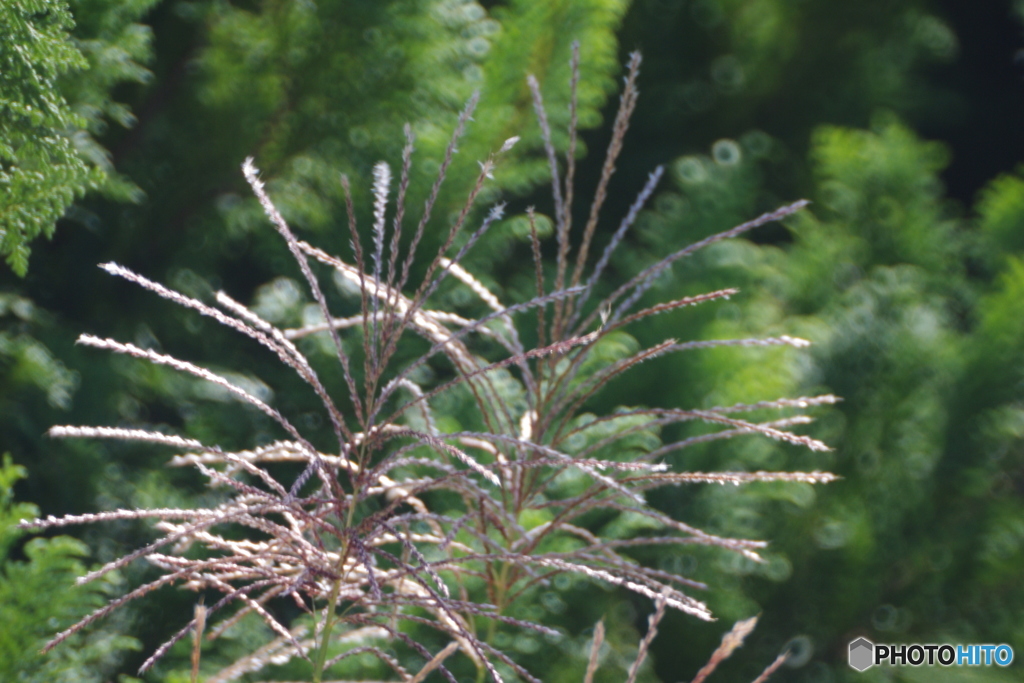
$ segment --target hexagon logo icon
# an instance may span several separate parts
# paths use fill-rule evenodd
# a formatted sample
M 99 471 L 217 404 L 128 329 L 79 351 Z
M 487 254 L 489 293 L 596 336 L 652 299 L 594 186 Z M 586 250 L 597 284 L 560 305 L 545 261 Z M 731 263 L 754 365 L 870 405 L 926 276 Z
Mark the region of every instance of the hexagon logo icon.
M 861 637 L 849 643 L 849 666 L 861 673 L 873 665 L 873 656 L 874 644 L 863 637 Z

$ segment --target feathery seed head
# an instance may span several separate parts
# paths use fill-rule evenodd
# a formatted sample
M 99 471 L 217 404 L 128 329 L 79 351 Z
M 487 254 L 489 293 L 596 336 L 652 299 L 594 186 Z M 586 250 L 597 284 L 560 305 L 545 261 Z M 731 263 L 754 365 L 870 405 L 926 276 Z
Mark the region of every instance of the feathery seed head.
M 575 574 L 648 597 L 657 605 L 628 681 L 632 681 L 667 608 L 710 621 L 709 607 L 688 593 L 704 585 L 637 562 L 623 550 L 639 546 L 712 546 L 756 560 L 765 542 L 714 536 L 647 506 L 644 493 L 656 487 L 711 483 L 738 485 L 755 481 L 822 483 L 836 479 L 825 472 L 671 472 L 659 459 L 671 452 L 713 439 L 752 434 L 826 451 L 822 442 L 788 430 L 810 420 L 798 414 L 764 422 L 740 419 L 736 413 L 807 408 L 836 402 L 831 395 L 693 410 L 636 408 L 598 417 L 585 415 L 592 398 L 620 374 L 663 354 L 722 346 L 808 346 L 796 337 L 680 342 L 673 340 L 607 358 L 619 329 L 654 315 L 725 299 L 737 290 L 722 290 L 632 310 L 660 273 L 696 249 L 790 215 L 806 204 L 795 203 L 671 254 L 636 275 L 599 302 L 590 303 L 596 283 L 664 172 L 656 168 L 586 279 L 587 253 L 636 101 L 640 57 L 634 52 L 597 192 L 570 270 L 574 153 L 568 153 L 564 187 L 538 82 L 528 78 L 552 177 L 557 246 L 554 281 L 546 282 L 534 213 L 529 211 L 537 294 L 526 302 L 505 303 L 464 265 L 464 256 L 505 213 L 501 202 L 481 215 L 475 199 L 503 155 L 520 140 L 513 136 L 481 163 L 477 180 L 421 282 L 407 292 L 412 263 L 449 165 L 479 96 L 475 94 L 463 110 L 399 272 L 398 257 L 414 138 L 407 127 L 389 261 L 384 260 L 391 168 L 382 161 L 373 168 L 372 267 L 365 261 L 347 179 L 343 178 L 354 264 L 297 240 L 267 192 L 252 158 L 245 159 L 243 174 L 304 275 L 321 317 L 317 325 L 281 330 L 226 294 L 216 294 L 217 309 L 110 262 L 100 267 L 255 340 L 293 371 L 320 400 L 338 445 L 322 453 L 287 416 L 224 374 L 135 345 L 83 334 L 79 343 L 167 366 L 219 387 L 271 418 L 285 439 L 233 452 L 193 439 L 148 429 L 57 426 L 50 437 L 113 439 L 163 445 L 179 451 L 170 464 L 195 468 L 222 496 L 215 507 L 123 510 L 22 522 L 23 528 L 48 529 L 72 524 L 151 518 L 159 538 L 82 577 L 85 582 L 145 558 L 163 574 L 102 607 L 52 640 L 48 648 L 143 594 L 169 584 L 220 595 L 152 654 L 142 668 L 147 669 L 178 641 L 205 628 L 213 639 L 247 615 L 262 620 L 273 632 L 272 641 L 207 680 L 226 681 L 296 657 L 309 660 L 317 677 L 345 658 L 359 652 L 377 657 L 407 683 L 418 683 L 434 669 L 455 683 L 450 667 L 456 652 L 500 682 L 499 666 L 528 681 L 537 679 L 481 634 L 499 629 L 552 633 L 551 628 L 509 615 L 513 605 L 555 574 Z M 337 278 L 359 292 L 360 315 L 334 318 L 308 260 L 333 268 Z M 658 535 L 604 538 L 586 526 L 588 513 L 599 508 L 609 513 L 641 516 Z M 340 386 L 328 386 L 293 339 L 327 334 L 341 370 Z M 476 317 L 433 308 L 431 299 L 450 274 L 490 311 Z M 457 391 L 474 405 L 478 428 L 446 433 L 436 413 L 441 396 Z M 624 444 L 631 435 L 656 439 L 661 426 L 698 421 L 718 430 L 650 448 L 641 454 Z M 397 369 L 394 356 L 410 333 L 425 340 L 429 349 Z M 411 635 L 419 627 L 441 633 L 449 644 L 434 655 Z M 362 338 L 363 375 L 352 370 L 349 345 L 341 340 L 352 328 Z M 283 622 L 268 605 L 281 598 L 293 601 L 306 616 Z M 573 51 L 570 150 L 576 145 L 575 96 L 579 61 L 578 46 Z M 521 312 L 536 313 L 536 348 L 525 348 Z M 592 681 L 603 630 L 598 630 L 586 681 Z M 406 671 L 407 654 L 428 662 L 415 675 Z M 541 513 L 548 521 L 526 529 L 527 513 Z M 746 631 L 736 634 L 722 660 L 744 639 Z M 436 500 L 459 501 L 460 508 L 437 507 Z

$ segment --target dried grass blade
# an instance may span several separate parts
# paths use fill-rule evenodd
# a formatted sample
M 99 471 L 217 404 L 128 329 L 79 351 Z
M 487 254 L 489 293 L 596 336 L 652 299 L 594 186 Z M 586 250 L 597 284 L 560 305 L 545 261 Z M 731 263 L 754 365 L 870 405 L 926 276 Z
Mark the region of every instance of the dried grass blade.
M 343 174 L 340 179 L 343 191 L 348 219 L 347 223 L 350 237 L 350 244 L 355 261 L 355 266 L 358 273 L 358 282 L 361 301 L 360 314 L 363 320 L 362 330 L 363 336 L 364 360 L 364 373 L 368 378 L 373 376 L 374 360 L 374 353 L 372 348 L 370 320 L 376 313 L 376 298 L 374 298 L 374 309 L 371 314 L 364 257 L 360 237 L 358 232 L 350 182 L 347 176 Z M 325 308 L 321 310 L 325 321 L 332 320 Z M 335 335 L 336 331 L 329 327 Z M 374 279 L 375 284 L 380 279 Z M 364 399 L 369 402 L 370 397 Z
M 540 242 L 537 230 L 535 208 L 531 206 L 526 209 L 530 227 L 531 247 L 535 270 L 536 290 L 536 297 L 543 297 L 545 293 L 543 266 Z M 545 346 L 545 319 L 544 308 L 538 306 L 537 313 L 537 330 L 538 346 Z
M 738 435 L 756 433 L 746 429 L 730 429 L 691 437 L 667 444 L 641 456 L 644 461 L 653 461 L 675 451 L 681 450 L 694 445 L 711 441 L 731 438 Z M 758 423 L 758 426 L 779 429 L 796 425 L 809 424 L 814 420 L 807 416 L 796 416 L 780 420 Z
M 714 243 L 740 235 L 770 222 L 777 221 L 789 216 L 806 207 L 810 202 L 806 200 L 801 200 L 761 215 L 754 219 L 694 243 L 670 255 L 650 266 L 618 288 L 603 301 L 610 306 L 632 288 L 634 292 L 614 310 L 611 321 L 615 322 L 647 291 L 658 275 L 678 260 Z M 586 325 L 591 324 L 597 313 L 593 312 L 587 319 Z
M 374 167 L 373 172 L 374 182 L 373 189 L 375 201 L 374 207 L 373 239 L 374 249 L 373 256 L 374 268 L 373 277 L 375 282 L 380 283 L 382 279 L 384 253 L 386 209 L 391 179 L 390 167 L 384 162 L 378 162 Z M 370 377 L 378 377 L 381 371 L 378 355 L 382 345 L 378 336 L 377 323 L 380 303 L 378 297 L 372 297 L 372 316 L 370 321 L 372 326 L 371 344 L 367 351 L 370 356 L 373 373 Z
M 796 408 L 801 409 L 823 405 L 831 405 L 841 402 L 840 398 L 831 394 L 809 397 L 800 397 L 791 399 L 783 398 L 767 401 L 763 401 L 751 404 L 735 404 L 730 406 L 709 408 L 705 410 L 726 414 L 737 412 L 748 412 L 757 410 L 768 409 Z
M 411 159 L 414 150 L 415 136 L 410 125 L 406 123 L 403 129 L 406 139 L 406 143 L 403 149 L 402 158 L 402 167 L 396 204 L 396 211 L 393 221 L 393 231 L 390 249 L 387 285 L 390 290 L 394 284 L 397 273 L 397 258 L 399 253 L 402 230 L 402 224 L 405 212 L 405 200 L 410 181 Z
M 566 172 L 564 196 L 564 230 L 567 235 L 570 231 L 572 222 L 572 208 L 574 196 L 574 189 L 578 132 L 578 87 L 580 76 L 580 43 L 576 39 L 571 46 L 570 71 L 570 92 L 568 133 L 569 141 L 566 156 Z
M 655 600 L 663 599 L 668 606 L 706 621 L 715 621 L 704 603 L 664 586 L 660 592 L 638 582 L 620 577 L 609 571 L 604 570 L 577 563 L 544 557 L 534 557 L 526 556 L 527 561 L 544 566 L 548 566 L 580 574 L 625 588 L 633 592 Z M 673 595 L 668 595 L 669 590 Z
M 568 240 L 565 208 L 561 189 L 556 152 L 552 140 L 551 131 L 538 80 L 533 74 L 529 74 L 526 79 L 531 92 L 533 105 L 540 129 L 551 176 L 552 192 L 556 222 L 556 233 L 558 244 L 558 269 L 560 274 L 556 280 L 556 289 L 561 289 L 564 283 L 565 261 L 568 250 Z
M 605 632 L 604 624 L 602 619 L 595 625 L 594 636 L 592 643 L 586 672 L 583 683 L 593 683 L 593 679 L 599 663 L 600 650 L 604 640 Z
M 754 482 L 797 482 L 813 484 L 836 482 L 840 477 L 831 473 L 818 471 L 806 472 L 755 471 L 757 472 L 695 472 L 673 473 L 655 473 L 639 477 L 627 477 L 622 481 L 646 481 L 653 485 L 672 485 L 696 483 L 731 484 L 737 486 Z
M 206 609 L 201 600 L 194 608 L 194 621 L 196 625 L 193 632 L 193 646 L 191 656 L 191 683 L 197 683 L 198 679 L 201 654 L 202 639 L 205 628 L 206 620 Z
M 686 297 L 652 306 L 625 317 L 612 325 L 605 326 L 604 331 L 611 331 L 650 316 L 712 301 L 723 299 L 728 299 L 740 291 L 734 288 L 728 288 L 694 296 Z
M 146 430 L 103 427 L 65 426 L 53 426 L 47 431 L 47 435 L 53 438 L 102 438 L 148 442 L 177 447 L 183 449 L 193 449 L 205 451 L 220 452 L 218 447 L 207 448 L 199 441 L 175 435 L 170 435 Z
M 452 654 L 459 649 L 459 643 L 456 641 L 452 641 L 428 662 L 424 666 L 416 675 L 409 679 L 408 683 L 421 683 L 431 673 L 436 669 Z
M 663 597 L 655 600 L 655 612 L 650 615 L 648 619 L 648 630 L 641 642 L 638 649 L 638 654 L 636 659 L 630 667 L 626 683 L 635 683 L 637 674 L 647 655 L 652 642 L 658 632 L 658 625 L 664 616 L 665 613 L 666 601 Z
M 791 653 L 787 651 L 780 654 L 752 683 L 765 683 L 771 675 L 789 659 Z
M 634 224 L 637 217 L 653 193 L 664 172 L 664 166 L 658 166 L 648 177 L 647 181 L 636 198 L 603 252 L 590 277 L 582 294 L 576 303 L 570 326 L 574 325 L 582 312 L 583 305 L 589 298 L 609 262 L 612 255 L 620 244 L 629 228 Z M 575 329 L 583 329 L 594 321 L 591 315 L 585 323 Z
M 732 653 L 742 645 L 745 639 L 753 630 L 759 620 L 756 616 L 749 619 L 736 622 L 730 631 L 723 636 L 721 644 L 713 653 L 707 664 L 699 671 L 691 683 L 702 683 L 717 667 L 721 662 L 730 657 Z
M 243 164 L 243 174 L 256 195 L 268 218 L 285 240 L 288 247 L 308 284 L 325 320 L 331 320 L 331 316 L 324 296 L 318 281 L 311 271 L 309 264 L 298 245 L 298 241 L 267 193 L 264 185 L 254 164 L 253 158 L 248 157 Z M 349 359 L 336 332 L 332 328 L 331 335 L 355 412 L 358 422 L 363 423 L 363 410 L 355 383 L 351 373 Z M 342 442 L 338 446 L 344 451 L 346 443 Z
M 408 280 L 409 272 L 413 262 L 418 244 L 422 237 L 426 224 L 429 220 L 439 192 L 455 153 L 458 141 L 463 135 L 465 127 L 477 105 L 480 95 L 478 91 L 473 94 L 461 113 L 447 148 L 445 154 L 429 196 L 424 205 L 424 210 L 413 237 L 405 260 L 403 264 L 402 273 L 396 288 L 399 292 L 403 290 Z
M 600 212 L 607 195 L 607 188 L 611 178 L 615 171 L 615 163 L 621 151 L 626 132 L 639 95 L 636 83 L 642 58 L 638 51 L 634 51 L 630 56 L 624 90 L 620 96 L 620 104 L 613 126 L 612 136 L 607 151 L 597 189 L 592 203 L 579 250 L 571 284 L 576 285 L 581 277 Z

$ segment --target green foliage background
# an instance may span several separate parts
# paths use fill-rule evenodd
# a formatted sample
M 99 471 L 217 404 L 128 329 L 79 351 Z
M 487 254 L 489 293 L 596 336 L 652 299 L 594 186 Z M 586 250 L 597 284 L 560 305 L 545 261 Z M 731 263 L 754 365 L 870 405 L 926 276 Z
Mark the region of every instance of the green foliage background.
M 772 540 L 767 563 L 756 566 L 719 553 L 641 557 L 710 583 L 708 601 L 721 620 L 713 626 L 670 615 L 662 626 L 649 676 L 668 681 L 690 679 L 733 620 L 762 613 L 760 627 L 717 680 L 749 681 L 788 643 L 797 655 L 778 681 L 923 680 L 921 670 L 855 674 L 845 664 L 845 643 L 861 634 L 877 642 L 1006 642 L 1024 654 L 1024 592 L 1018 579 L 1024 552 L 1024 173 L 1018 170 L 1024 93 L 1012 60 L 1023 44 L 1019 4 L 994 1 L 971 14 L 954 0 L 834 2 L 830 0 L 514 0 L 481 4 L 459 0 L 187 2 L 183 0 L 17 0 L 0 4 L 0 249 L 11 267 L 0 276 L 0 445 L 19 463 L 0 470 L 0 680 L 105 680 L 138 664 L 134 640 L 111 636 L 119 627 L 150 648 L 172 630 L 176 617 L 111 624 L 45 659 L 31 655 L 45 638 L 117 586 L 73 594 L 70 577 L 145 540 L 143 525 L 81 530 L 82 540 L 16 538 L 9 526 L 38 506 L 45 515 L 148 504 L 201 494 L 200 482 L 162 467 L 166 453 L 119 445 L 52 442 L 41 436 L 52 423 L 163 425 L 208 442 L 247 447 L 267 434 L 268 424 L 168 372 L 70 346 L 82 330 L 205 361 L 254 383 L 316 435 L 315 405 L 255 348 L 99 273 L 94 264 L 112 259 L 194 295 L 222 287 L 279 323 L 301 320 L 304 300 L 286 279 L 297 275 L 242 183 L 238 164 L 253 154 L 290 222 L 328 252 L 348 253 L 339 173 L 352 177 L 358 208 L 368 215 L 368 170 L 382 157 L 397 165 L 407 121 L 419 138 L 410 197 L 424 197 L 460 108 L 476 88 L 482 100 L 447 181 L 437 216 L 450 214 L 482 158 L 512 134 L 524 137 L 495 179 L 514 214 L 467 265 L 489 285 L 509 291 L 530 287 L 529 246 L 515 217 L 529 202 L 551 211 L 525 74 L 537 74 L 556 131 L 565 130 L 569 43 L 582 41 L 581 123 L 587 129 L 581 186 L 596 182 L 614 88 L 626 51 L 643 50 L 642 95 L 597 241 L 601 247 L 655 163 L 668 164 L 668 177 L 613 267 L 630 275 L 660 255 L 800 196 L 814 204 L 785 225 L 713 247 L 678 264 L 651 292 L 652 301 L 734 285 L 743 291 L 731 301 L 673 314 L 635 333 L 640 341 L 792 333 L 815 341 L 810 352 L 721 350 L 644 365 L 606 404 L 702 406 L 829 392 L 844 397 L 808 430 L 836 447 L 832 454 L 812 454 L 751 437 L 707 444 L 673 463 L 677 469 L 829 469 L 844 477 L 828 488 L 770 485 L 666 491 L 656 504 L 710 531 Z M 586 629 L 604 615 L 612 626 L 603 681 L 622 680 L 650 605 L 574 583 L 523 604 L 524 616 L 548 618 L 571 634 L 558 644 L 503 642 L 553 682 L 581 680 Z M 168 592 L 141 607 L 165 616 L 188 613 L 191 597 Z M 942 671 L 943 680 L 1006 680 L 1011 671 Z M 174 680 L 174 659 L 150 679 Z M 472 420 L 452 401 L 451 424 Z M 209 663 L 231 660 L 230 642 Z

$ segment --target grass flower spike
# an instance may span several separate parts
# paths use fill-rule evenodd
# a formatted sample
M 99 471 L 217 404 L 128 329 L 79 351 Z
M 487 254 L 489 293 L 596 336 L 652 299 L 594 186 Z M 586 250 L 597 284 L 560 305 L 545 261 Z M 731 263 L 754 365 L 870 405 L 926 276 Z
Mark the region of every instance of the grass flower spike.
M 51 437 L 114 439 L 166 446 L 176 451 L 171 465 L 195 468 L 219 494 L 219 504 L 204 508 L 130 509 L 22 522 L 35 530 L 123 519 L 151 519 L 156 540 L 84 576 L 86 582 L 140 559 L 158 567 L 161 576 L 114 600 L 52 639 L 49 648 L 136 598 L 168 584 L 204 593 L 206 603 L 144 662 L 147 670 L 181 640 L 193 636 L 193 681 L 198 672 L 200 639 L 214 640 L 242 618 L 257 616 L 273 633 L 268 643 L 204 679 L 210 683 L 234 680 L 292 659 L 305 660 L 316 683 L 357 654 L 381 661 L 397 683 L 418 683 L 434 672 L 455 683 L 454 668 L 472 666 L 482 678 L 539 680 L 494 642 L 497 631 L 556 632 L 547 625 L 511 616 L 509 606 L 565 573 L 644 595 L 656 605 L 636 663 L 627 674 L 632 683 L 666 609 L 709 621 L 713 614 L 698 596 L 702 583 L 639 563 L 627 551 L 641 545 L 712 546 L 757 560 L 765 541 L 722 537 L 666 516 L 646 503 L 646 493 L 663 485 L 765 482 L 830 482 L 826 472 L 672 472 L 663 457 L 706 440 L 753 435 L 826 451 L 825 443 L 790 430 L 810 420 L 790 412 L 836 401 L 830 396 L 770 400 L 754 404 L 692 409 L 634 408 L 600 416 L 585 415 L 596 395 L 632 367 L 666 354 L 722 346 L 807 345 L 794 337 L 685 342 L 672 339 L 610 359 L 602 349 L 624 328 L 652 316 L 692 306 L 709 306 L 738 292 L 730 288 L 637 309 L 658 275 L 695 250 L 791 215 L 807 203 L 796 202 L 667 256 L 602 296 L 606 268 L 664 173 L 656 168 L 596 261 L 589 255 L 636 101 L 640 56 L 632 55 L 605 163 L 578 242 L 572 241 L 579 49 L 574 54 L 568 153 L 564 161 L 557 156 L 537 79 L 528 79 L 552 176 L 556 253 L 553 269 L 545 270 L 535 212 L 529 211 L 536 292 L 529 301 L 507 303 L 476 278 L 463 258 L 503 216 L 503 204 L 480 212 L 476 198 L 517 137 L 480 162 L 480 172 L 431 261 L 413 269 L 441 185 L 477 100 L 468 102 L 411 237 L 402 233 L 415 140 L 409 127 L 396 187 L 387 162 L 373 167 L 373 222 L 365 248 L 356 224 L 348 178 L 344 180 L 353 259 L 349 262 L 298 239 L 274 204 L 252 158 L 244 163 L 243 174 L 301 271 L 322 318 L 318 324 L 281 330 L 223 292 L 210 304 L 182 294 L 115 263 L 103 269 L 258 341 L 317 395 L 337 445 L 316 445 L 287 415 L 230 379 L 197 364 L 111 339 L 82 334 L 78 343 L 173 368 L 222 388 L 276 422 L 281 440 L 237 452 L 154 430 L 64 426 L 52 427 Z M 439 428 L 439 400 L 454 390 L 469 396 L 484 428 L 453 432 Z M 638 452 L 621 444 L 633 436 L 682 422 L 704 422 L 717 430 Z M 358 292 L 361 310 L 357 316 L 334 317 L 315 271 L 326 269 Z M 643 517 L 656 532 L 604 538 L 587 525 L 594 510 Z M 312 335 L 326 335 L 342 372 L 336 387 L 325 381 L 297 342 Z M 435 307 L 441 285 L 463 288 L 488 311 L 476 317 Z M 424 351 L 410 363 L 399 358 L 411 336 Z M 431 631 L 443 646 L 432 650 L 410 634 Z M 597 630 L 587 681 L 592 680 L 604 628 Z M 773 410 L 784 413 L 767 422 L 744 419 L 743 415 Z M 275 606 L 287 599 L 301 614 L 286 620 Z

